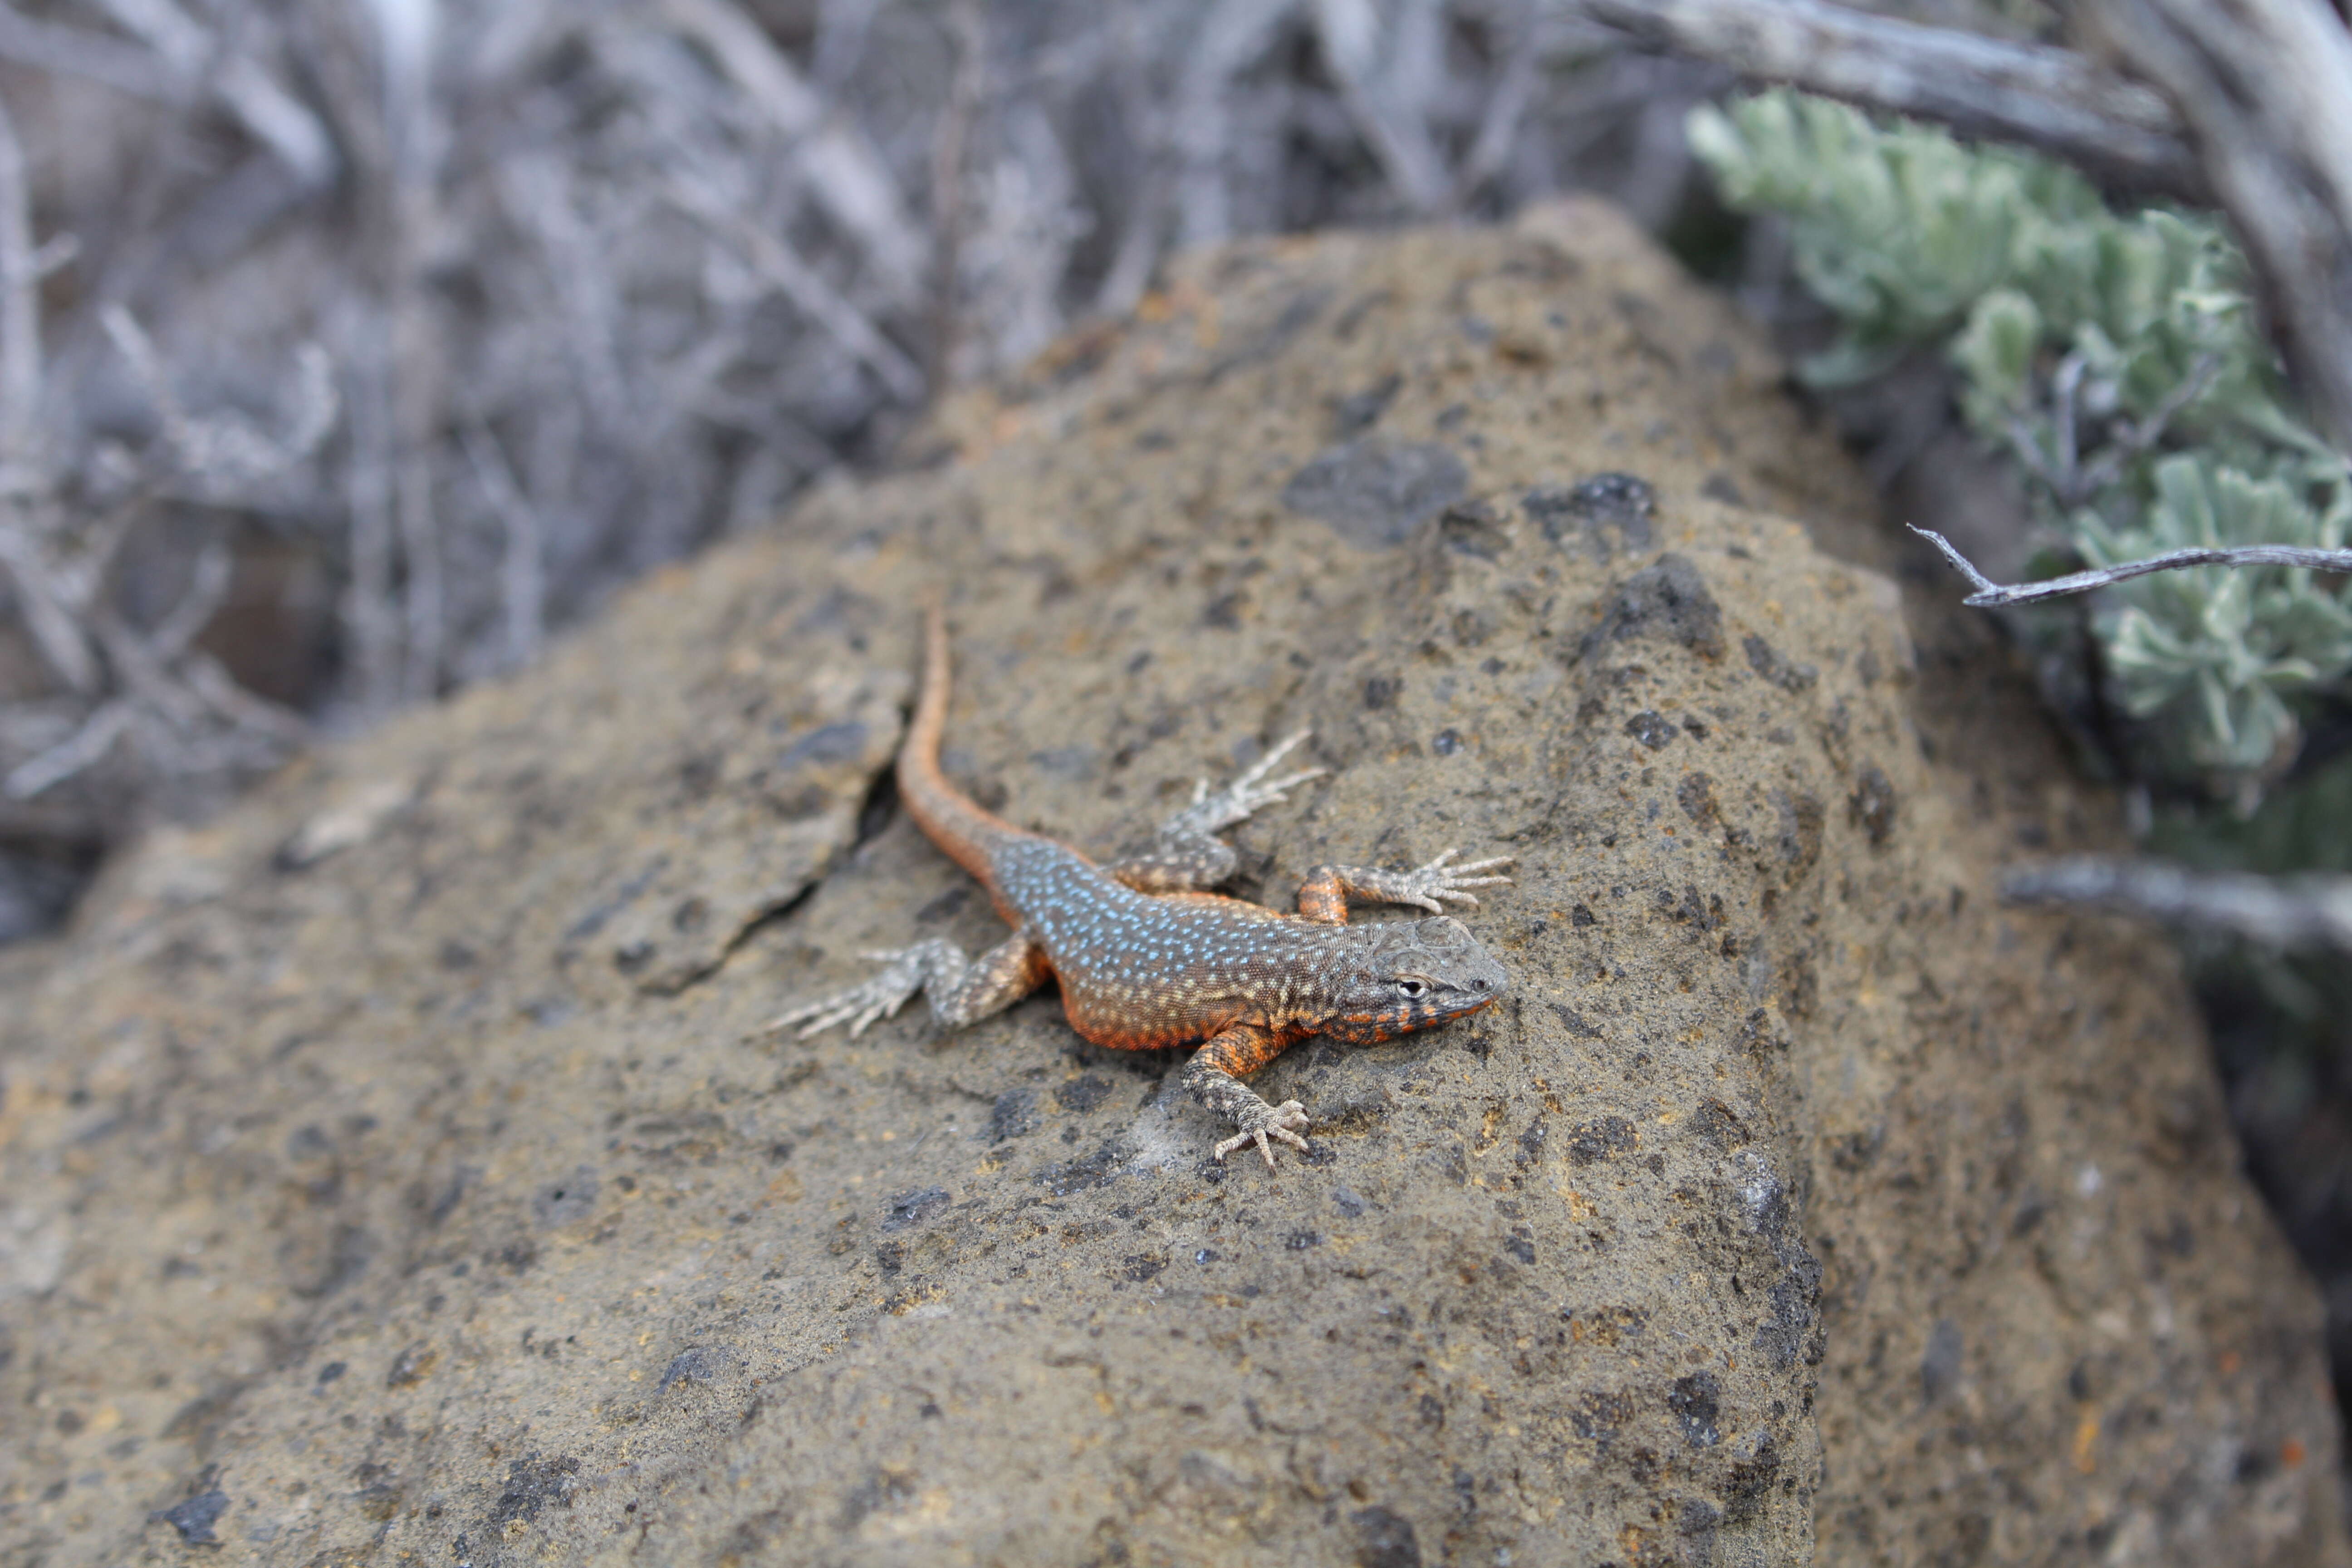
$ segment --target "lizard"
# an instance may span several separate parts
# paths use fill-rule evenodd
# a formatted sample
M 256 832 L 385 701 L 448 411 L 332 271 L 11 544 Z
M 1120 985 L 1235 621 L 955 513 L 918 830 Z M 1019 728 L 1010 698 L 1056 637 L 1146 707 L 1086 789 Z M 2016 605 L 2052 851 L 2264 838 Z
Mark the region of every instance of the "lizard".
M 1217 835 L 1325 772 L 1315 768 L 1268 777 L 1309 731 L 1292 734 L 1220 791 L 1201 780 L 1190 805 L 1161 826 L 1152 852 L 1106 865 L 984 809 L 946 778 L 939 756 L 949 703 L 950 662 L 943 605 L 927 606 L 923 674 L 913 715 L 895 763 L 898 799 L 923 834 L 982 884 L 1013 934 L 976 959 L 940 937 L 863 955 L 883 967 L 864 984 L 786 1009 L 762 1033 L 799 1027 L 802 1038 L 845 1022 L 854 1037 L 921 992 L 940 1026 L 960 1028 L 1003 1011 L 1054 978 L 1069 1023 L 1082 1037 L 1107 1048 L 1151 1049 L 1199 1044 L 1181 1074 L 1192 1098 L 1239 1131 L 1213 1147 L 1216 1160 L 1251 1142 L 1273 1169 L 1275 1140 L 1305 1152 L 1307 1114 L 1297 1100 L 1273 1105 L 1240 1081 L 1295 1043 L 1315 1036 L 1360 1046 L 1439 1026 L 1495 1004 L 1509 989 L 1506 973 L 1445 905 L 1477 906 L 1472 889 L 1507 883 L 1507 855 L 1458 864 L 1451 848 L 1412 871 L 1321 865 L 1298 889 L 1297 915 L 1211 891 L 1236 873 L 1238 854 Z M 1417 906 L 1431 918 L 1360 925 L 1348 924 L 1349 900 Z

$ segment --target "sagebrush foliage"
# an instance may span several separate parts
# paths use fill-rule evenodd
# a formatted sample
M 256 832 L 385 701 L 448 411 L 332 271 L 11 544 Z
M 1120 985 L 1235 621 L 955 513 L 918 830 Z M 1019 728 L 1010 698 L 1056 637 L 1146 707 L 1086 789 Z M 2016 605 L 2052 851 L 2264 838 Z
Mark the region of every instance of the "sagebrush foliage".
M 1863 381 L 1919 347 L 1941 344 L 1961 374 L 1962 412 L 1977 433 L 2007 449 L 2031 477 L 2045 521 L 2093 564 L 2110 564 L 2183 546 L 2272 542 L 2340 549 L 2352 527 L 2352 469 L 2300 418 L 2253 317 L 2243 258 L 2215 220 L 2159 207 L 2116 213 L 2072 170 L 2015 150 L 1964 147 L 1944 132 L 1905 121 L 1881 125 L 1844 105 L 1779 89 L 1692 115 L 1690 140 L 1734 207 L 1786 217 L 1800 277 L 1842 321 L 1838 342 L 1801 368 L 1821 385 Z M 2146 576 L 2103 593 L 2092 618 L 2119 705 L 2148 724 L 2161 768 L 2246 801 L 2292 761 L 2301 743 L 2297 707 L 2315 693 L 2342 691 L 2352 670 L 2352 612 L 2344 578 L 2282 568 L 2205 569 Z

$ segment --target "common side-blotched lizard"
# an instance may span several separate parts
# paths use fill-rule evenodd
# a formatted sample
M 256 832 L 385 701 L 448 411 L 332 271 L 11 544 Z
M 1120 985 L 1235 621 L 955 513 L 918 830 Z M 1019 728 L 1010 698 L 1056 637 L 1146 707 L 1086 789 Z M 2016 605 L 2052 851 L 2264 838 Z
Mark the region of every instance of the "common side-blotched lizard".
M 1445 1023 L 1494 1004 L 1508 987 L 1503 969 L 1444 905 L 1478 903 L 1470 889 L 1504 883 L 1505 856 L 1454 866 L 1451 849 L 1411 872 L 1323 865 L 1300 888 L 1296 916 L 1207 890 L 1234 875 L 1236 851 L 1214 837 L 1322 771 L 1267 776 L 1306 733 L 1292 735 L 1223 791 L 1200 784 L 1192 805 L 1162 826 L 1153 853 L 1107 866 L 989 813 L 948 782 L 938 764 L 950 678 L 943 611 L 929 610 L 923 688 L 896 767 L 898 798 L 927 836 L 982 883 L 1014 934 L 974 960 L 943 938 L 870 955 L 885 967 L 866 984 L 786 1011 L 770 1027 L 809 1034 L 845 1021 L 855 1035 L 922 991 L 940 1025 L 956 1028 L 1005 1009 L 1052 977 L 1058 982 L 1067 1019 L 1082 1037 L 1107 1048 L 1151 1049 L 1204 1042 L 1184 1068 L 1183 1084 L 1198 1101 L 1241 1130 L 1214 1147 L 1217 1158 L 1253 1141 L 1272 1167 L 1271 1138 L 1305 1151 L 1306 1111 L 1296 1100 L 1273 1106 L 1240 1081 L 1295 1042 L 1315 1036 L 1367 1045 Z M 1347 923 L 1349 900 L 1418 905 L 1433 918 L 1360 926 Z

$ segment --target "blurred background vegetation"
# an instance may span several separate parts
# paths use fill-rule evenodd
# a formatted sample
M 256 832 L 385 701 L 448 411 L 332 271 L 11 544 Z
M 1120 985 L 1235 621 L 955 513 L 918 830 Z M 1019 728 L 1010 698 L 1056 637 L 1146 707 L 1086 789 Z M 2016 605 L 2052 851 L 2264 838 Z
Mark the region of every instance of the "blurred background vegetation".
M 2233 127 L 2177 71 L 2149 89 L 2126 68 L 2159 58 L 2100 0 L 0 0 L 0 942 L 55 930 L 103 854 L 152 821 L 199 816 L 309 742 L 533 660 L 548 637 L 646 569 L 777 514 L 827 475 L 876 468 L 944 388 L 1020 368 L 1065 331 L 1133 309 L 1171 252 L 1247 233 L 1493 217 L 1570 188 L 1612 195 L 1777 336 L 1904 518 L 1927 471 L 1979 475 L 1950 530 L 1996 579 L 2043 577 L 2190 544 L 2347 545 L 2352 502 L 2326 289 L 2295 274 L 2293 220 L 2263 205 L 2261 128 Z M 2148 853 L 2191 870 L 2262 872 L 2295 897 L 2336 897 L 2352 869 L 2352 578 L 2268 566 L 2173 573 L 2002 616 L 2090 773 L 2111 781 Z M 2339 951 L 2259 944 L 2197 918 L 2181 925 L 2254 1171 L 2326 1288 L 2339 1376 L 2352 1364 L 2352 982 Z M 2266 22 L 2344 27 L 2322 0 L 2247 0 Z M 1872 110 L 1771 89 L 1743 78 L 1797 78 Z M 2153 0 L 2191 36 L 2204 0 Z

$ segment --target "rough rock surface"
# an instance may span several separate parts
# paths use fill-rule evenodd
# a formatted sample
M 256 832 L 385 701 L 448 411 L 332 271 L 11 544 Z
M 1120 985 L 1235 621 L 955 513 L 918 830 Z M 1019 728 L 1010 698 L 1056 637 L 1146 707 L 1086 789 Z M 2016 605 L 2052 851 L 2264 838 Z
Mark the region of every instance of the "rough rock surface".
M 185 1562 L 205 1542 L 250 1563 L 2345 1563 L 2315 1303 L 2243 1182 L 2171 963 L 2128 928 L 1998 910 L 1991 879 L 2021 845 L 2097 843 L 2106 807 L 2068 779 L 2042 727 L 1935 579 L 1907 616 L 1840 455 L 1793 418 L 1755 342 L 1606 211 L 1573 205 L 1496 231 L 1254 244 L 1201 259 L 1129 327 L 1063 345 L 1026 385 L 951 408 L 929 469 L 818 497 L 780 530 L 646 583 L 540 669 L 314 757 L 205 830 L 161 837 L 118 868 L 71 938 L 0 967 L 0 1564 Z M 1260 1084 L 1313 1111 L 1311 1158 L 1207 1164 L 1214 1127 L 1171 1091 L 1176 1056 L 1100 1052 L 1068 1032 L 1049 994 L 948 1040 L 911 1013 L 856 1040 L 760 1038 L 782 1002 L 861 976 L 858 951 L 922 934 L 993 941 L 989 908 L 875 786 L 901 722 L 920 584 L 945 584 L 961 643 L 947 764 L 987 802 L 1101 852 L 1135 840 L 1190 787 L 1306 723 L 1332 777 L 1241 829 L 1247 889 L 1281 902 L 1319 860 L 1414 863 L 1448 846 L 1517 854 L 1521 879 L 1471 918 L 1518 981 L 1507 1009 L 1373 1049 L 1296 1048 Z

